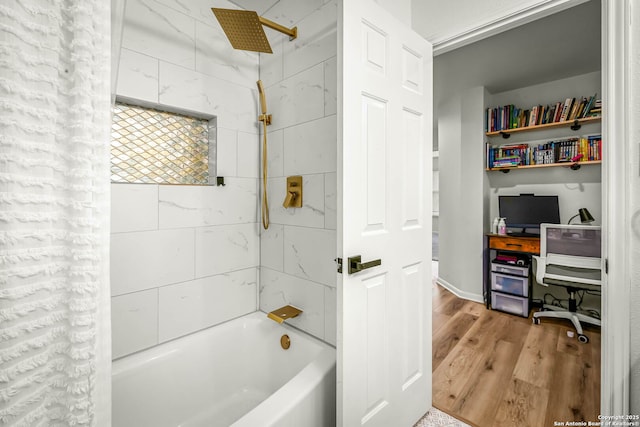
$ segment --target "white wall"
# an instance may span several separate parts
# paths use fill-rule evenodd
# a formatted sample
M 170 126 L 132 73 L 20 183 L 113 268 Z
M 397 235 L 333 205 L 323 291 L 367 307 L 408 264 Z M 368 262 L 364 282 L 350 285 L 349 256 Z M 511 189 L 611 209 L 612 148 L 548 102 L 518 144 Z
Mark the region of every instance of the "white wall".
M 640 7 L 634 2 L 632 12 L 633 20 L 630 31 L 630 51 L 633 53 L 629 56 L 630 68 L 629 72 L 630 102 L 628 114 L 629 122 L 629 138 L 627 142 L 630 166 L 629 171 L 630 192 L 629 209 L 628 213 L 632 227 L 630 235 L 631 251 L 629 260 L 631 284 L 630 317 L 630 364 L 631 368 L 630 389 L 630 414 L 640 414 L 640 309 L 640 262 L 640 203 L 640 124 L 637 119 L 640 115 Z
M 304 314 L 287 322 L 335 345 L 336 335 L 336 184 L 336 137 L 336 105 L 337 1 L 331 0 L 313 10 L 314 2 L 305 2 L 306 10 L 298 0 L 282 0 L 275 6 L 279 9 L 266 11 L 265 17 L 298 26 L 298 39 L 291 41 L 286 36 L 272 36 L 274 55 L 261 55 L 260 77 L 264 82 L 269 112 L 274 115 L 272 125 L 268 127 L 268 182 L 271 226 L 261 233 L 260 309 L 267 312 L 289 303 L 302 309 Z M 283 209 L 282 204 L 285 197 L 286 176 L 303 175 L 303 208 Z
M 211 6 L 234 7 L 224 0 L 209 2 L 183 2 L 176 0 L 128 0 L 127 4 L 117 91 L 118 95 L 138 100 L 217 116 L 218 175 L 226 177 L 225 187 L 128 184 L 112 184 L 112 235 L 111 254 L 113 358 L 119 357 L 256 310 L 259 255 L 259 230 L 257 222 L 259 139 L 256 126 L 257 104 L 258 54 L 232 50 L 210 10 Z
M 482 302 L 482 291 L 483 275 L 482 270 L 484 201 L 483 176 L 484 172 L 483 159 L 484 155 L 482 114 L 478 112 L 484 109 L 484 88 L 478 87 L 467 90 L 459 96 L 453 96 L 440 105 L 436 106 L 439 144 L 440 192 L 439 242 L 440 243 L 439 270 L 439 281 L 459 296 Z
M 488 174 L 491 193 L 489 219 L 498 216 L 498 195 L 516 195 L 522 193 L 533 193 L 537 195 L 559 195 L 560 221 L 566 223 L 582 207 L 586 207 L 595 219 L 594 225 L 600 225 L 602 220 L 601 185 L 601 166 L 583 166 L 580 170 L 574 171 L 568 168 L 550 168 L 527 170 L 515 170 L 508 173 L 492 172 Z M 492 95 L 488 99 L 486 107 L 512 104 L 527 109 L 534 105 L 546 105 L 571 97 L 590 96 L 597 93 L 601 96 L 600 82 L 601 76 L 600 71 Z M 514 134 L 507 140 L 497 137 L 488 140 L 492 145 L 543 140 L 596 133 L 601 131 L 600 122 L 584 126 L 578 131 L 573 131 L 568 128 L 560 128 L 548 131 Z

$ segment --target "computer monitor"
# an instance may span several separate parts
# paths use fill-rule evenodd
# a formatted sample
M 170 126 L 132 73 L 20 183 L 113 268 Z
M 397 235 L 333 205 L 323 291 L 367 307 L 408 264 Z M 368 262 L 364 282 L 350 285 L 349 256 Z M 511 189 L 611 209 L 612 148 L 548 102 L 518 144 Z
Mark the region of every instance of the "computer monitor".
M 539 234 L 540 223 L 560 223 L 558 196 L 538 196 L 531 194 L 522 194 L 518 195 L 505 195 L 499 196 L 499 216 L 505 218 L 510 234 Z M 519 229 L 515 232 L 513 229 Z

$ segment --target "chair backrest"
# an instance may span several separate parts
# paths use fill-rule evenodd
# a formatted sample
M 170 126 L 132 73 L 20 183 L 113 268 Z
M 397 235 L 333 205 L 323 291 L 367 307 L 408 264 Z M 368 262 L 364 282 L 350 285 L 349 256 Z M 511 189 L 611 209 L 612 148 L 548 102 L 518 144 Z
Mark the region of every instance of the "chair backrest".
M 601 226 L 552 224 L 541 223 L 540 257 L 545 265 L 545 278 L 575 282 L 579 283 L 596 284 L 600 283 L 601 257 Z

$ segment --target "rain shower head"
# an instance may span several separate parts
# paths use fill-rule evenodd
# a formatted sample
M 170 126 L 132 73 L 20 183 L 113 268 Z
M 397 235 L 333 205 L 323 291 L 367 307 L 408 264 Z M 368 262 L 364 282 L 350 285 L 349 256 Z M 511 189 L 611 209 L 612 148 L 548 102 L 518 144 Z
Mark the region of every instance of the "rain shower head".
M 263 28 L 263 25 L 290 36 L 291 41 L 297 37 L 297 26 L 291 29 L 287 28 L 260 16 L 254 11 L 215 8 L 211 8 L 212 11 L 218 20 L 222 28 L 232 45 L 235 49 L 269 53 L 273 53 Z

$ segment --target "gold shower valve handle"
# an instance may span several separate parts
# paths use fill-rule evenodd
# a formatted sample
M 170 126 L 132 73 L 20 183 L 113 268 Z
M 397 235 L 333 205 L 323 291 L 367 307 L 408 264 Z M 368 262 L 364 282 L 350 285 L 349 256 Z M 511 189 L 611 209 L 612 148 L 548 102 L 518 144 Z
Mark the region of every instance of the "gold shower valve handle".
M 287 178 L 287 187 L 286 192 L 285 199 L 283 203 L 283 207 L 288 208 L 294 207 L 297 208 L 302 208 L 302 176 L 291 176 Z
M 283 207 L 287 208 L 291 207 L 296 197 L 296 194 L 291 192 L 287 192 L 285 199 L 283 203 Z

